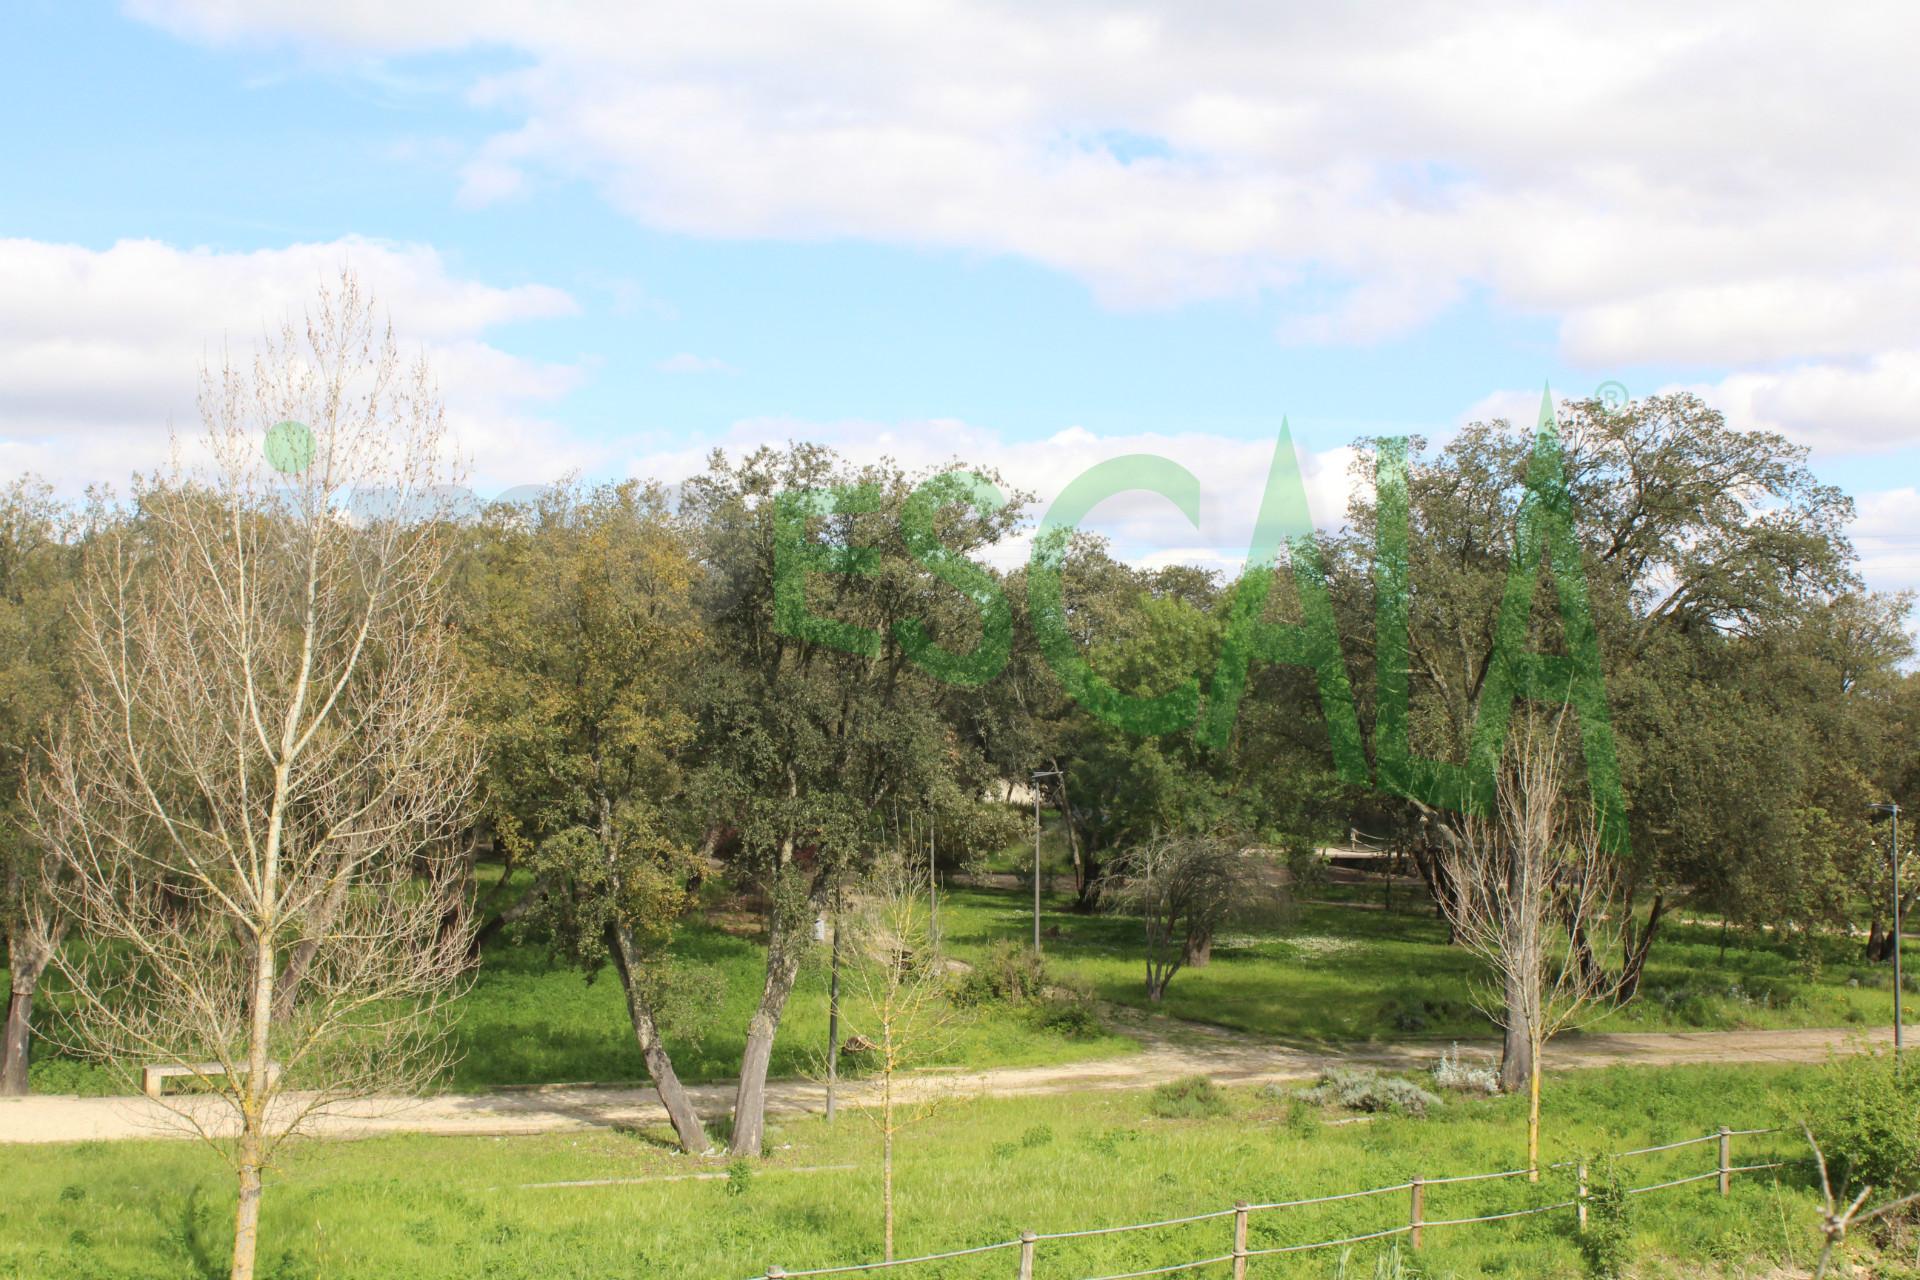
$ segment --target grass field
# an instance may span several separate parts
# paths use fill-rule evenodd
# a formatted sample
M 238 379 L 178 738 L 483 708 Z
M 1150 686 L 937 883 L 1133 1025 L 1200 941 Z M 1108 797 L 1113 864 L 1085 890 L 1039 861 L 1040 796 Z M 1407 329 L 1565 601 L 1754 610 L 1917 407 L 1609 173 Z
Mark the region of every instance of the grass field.
M 1282 920 L 1236 928 L 1217 940 L 1210 967 L 1179 973 L 1158 1013 L 1270 1037 L 1324 1044 L 1489 1035 L 1494 1029 L 1471 1001 L 1477 965 L 1465 952 L 1445 945 L 1445 927 L 1418 891 L 1399 890 L 1386 911 L 1380 887 L 1328 885 Z M 1883 1024 L 1892 1018 L 1890 967 L 1864 965 L 1857 941 L 1823 938 L 1812 957 L 1764 934 L 1733 930 L 1722 955 L 1720 929 L 1708 924 L 1665 925 L 1636 1002 L 1596 1024 L 1594 1029 L 1742 1029 Z M 446 1085 L 459 1090 L 551 1082 L 632 1081 L 643 1077 L 617 984 L 610 971 L 590 985 L 577 970 L 553 967 L 538 941 L 491 946 L 460 1014 L 458 1064 Z M 755 938 L 704 920 L 684 926 L 676 946 L 679 962 L 718 979 L 719 1001 L 705 1008 L 697 1040 L 683 1027 L 672 1043 L 681 1074 L 693 1081 L 723 1080 L 734 1074 L 762 977 L 764 950 Z M 1046 954 L 1056 973 L 1083 983 L 1108 1004 L 1145 1008 L 1141 924 L 1130 918 L 1075 914 L 1063 895 L 1045 903 Z M 1071 1037 L 1042 1028 L 1017 1011 L 990 1008 L 966 1020 L 934 1062 L 988 1067 L 1083 1060 L 1133 1051 L 1138 1041 L 1109 1031 Z M 1024 890 L 951 889 L 942 894 L 942 928 L 947 949 L 960 960 L 977 961 L 995 941 L 1031 938 L 1031 898 Z M 827 1038 L 826 948 L 812 949 L 777 1039 L 772 1071 L 777 1078 L 815 1074 Z M 126 1092 L 131 1083 L 44 1049 L 33 1067 L 34 1087 L 43 1092 Z
M 506 1139 L 398 1138 L 297 1146 L 270 1183 L 263 1223 L 264 1280 L 590 1277 L 725 1280 L 879 1256 L 877 1134 L 860 1114 L 847 1114 L 834 1127 L 815 1117 L 776 1124 L 770 1157 L 731 1179 L 581 1187 L 528 1187 L 543 1182 L 671 1177 L 728 1166 L 669 1155 L 658 1135 L 610 1133 Z M 1176 1217 L 1228 1207 L 1237 1199 L 1283 1200 L 1517 1165 L 1523 1142 L 1521 1099 L 1451 1099 L 1425 1119 L 1381 1115 L 1366 1123 L 1332 1124 L 1301 1103 L 1234 1089 L 1223 1115 L 1186 1121 L 1157 1118 L 1147 1093 L 951 1102 L 903 1135 L 899 1172 L 902 1253 L 941 1251 L 1047 1232 Z M 147 1142 L 26 1149 L 9 1155 L 9 1195 L 0 1202 L 0 1277 L 28 1280 L 196 1280 L 219 1275 L 233 1188 L 216 1156 L 196 1144 Z M 1729 1127 L 1766 1127 L 1790 1118 L 1822 1068 L 1613 1069 L 1552 1079 L 1546 1106 L 1548 1158 L 1641 1146 Z M 1804 1167 L 1736 1179 L 1732 1198 L 1721 1200 L 1710 1181 L 1631 1200 L 1630 1226 L 1642 1276 L 1761 1273 L 1777 1263 L 1808 1260 L 1817 1221 Z M 1420 1259 L 1422 1276 L 1575 1277 L 1583 1273 L 1567 1212 L 1513 1222 L 1429 1231 Z M 1133 1270 L 1227 1252 L 1227 1220 L 1041 1246 L 1039 1274 L 1058 1278 Z M 1253 1248 L 1359 1233 L 1405 1222 L 1405 1192 L 1373 1199 L 1254 1216 Z M 1427 1218 L 1466 1217 L 1564 1198 L 1569 1188 L 1552 1176 L 1536 1189 L 1519 1180 L 1429 1188 Z M 1713 1167 L 1712 1144 L 1633 1161 L 1629 1178 L 1642 1185 Z M 1014 1256 L 998 1252 L 898 1274 L 954 1280 L 1012 1277 Z M 1336 1276 L 1337 1250 L 1254 1263 L 1259 1277 Z M 1804 1155 L 1791 1139 L 1740 1138 L 1735 1162 Z M 1355 1245 L 1349 1275 L 1369 1276 L 1383 1245 Z
M 1471 989 L 1480 972 L 1471 955 L 1446 945 L 1446 928 L 1423 899 L 1399 890 L 1393 911 L 1379 909 L 1381 893 L 1328 887 L 1314 895 L 1362 898 L 1364 905 L 1308 902 L 1283 923 L 1234 929 L 1216 941 L 1210 966 L 1177 974 L 1160 1010 L 1172 1018 L 1210 1023 L 1271 1037 L 1323 1042 L 1489 1035 L 1494 1027 L 1473 1005 Z M 1810 973 L 1806 958 L 1771 938 L 1733 931 L 1723 958 L 1717 926 L 1669 923 L 1657 941 L 1637 1001 L 1593 1026 L 1595 1030 L 1742 1029 L 1887 1024 L 1892 1016 L 1891 966 L 1869 966 L 1860 961 L 1860 944 L 1839 938 L 1821 939 L 1818 969 Z M 1137 920 L 1054 910 L 1043 915 L 1047 955 L 1057 971 L 1086 981 L 1103 1000 L 1145 1008 L 1142 927 Z M 1031 939 L 1031 900 L 1016 892 L 957 890 L 942 902 L 947 944 L 962 959 L 977 959 L 995 939 Z

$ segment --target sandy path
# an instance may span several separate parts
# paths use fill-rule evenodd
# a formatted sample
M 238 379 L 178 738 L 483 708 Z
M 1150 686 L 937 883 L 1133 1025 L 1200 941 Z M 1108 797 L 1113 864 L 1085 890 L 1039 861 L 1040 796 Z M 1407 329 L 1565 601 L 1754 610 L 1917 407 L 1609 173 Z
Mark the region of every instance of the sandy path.
M 917 1093 L 965 1096 L 1010 1096 L 1142 1088 L 1200 1073 L 1222 1083 L 1259 1083 L 1312 1077 L 1328 1066 L 1365 1063 L 1403 1069 L 1428 1067 L 1445 1046 L 1432 1041 L 1306 1049 L 1183 1025 L 1178 1040 L 1140 1031 L 1147 1046 L 1137 1054 L 1083 1063 L 981 1071 L 947 1070 L 916 1074 L 908 1087 Z M 416 1101 L 363 1100 L 310 1119 L 311 1133 L 347 1138 L 400 1133 L 455 1135 L 525 1134 L 662 1123 L 665 1118 L 650 1088 L 545 1085 L 477 1094 L 448 1094 Z M 1548 1048 L 1548 1068 L 1561 1070 L 1625 1064 L 1654 1065 L 1724 1062 L 1814 1063 L 1833 1051 L 1890 1042 L 1890 1029 L 1845 1028 L 1778 1031 L 1608 1034 L 1565 1037 Z M 36 1097 L 0 1100 L 0 1142 L 36 1143 L 188 1136 L 178 1116 L 147 1098 Z M 779 1114 L 814 1112 L 824 1109 L 824 1087 L 813 1082 L 789 1081 L 769 1085 L 769 1108 Z M 733 1101 L 730 1085 L 694 1087 L 695 1104 L 706 1114 L 724 1114 Z M 1498 1047 L 1489 1042 L 1462 1042 L 1470 1052 L 1491 1053 Z M 862 1088 L 843 1084 L 841 1097 L 857 1105 Z M 219 1108 L 207 1107 L 197 1117 L 212 1124 L 220 1120 Z

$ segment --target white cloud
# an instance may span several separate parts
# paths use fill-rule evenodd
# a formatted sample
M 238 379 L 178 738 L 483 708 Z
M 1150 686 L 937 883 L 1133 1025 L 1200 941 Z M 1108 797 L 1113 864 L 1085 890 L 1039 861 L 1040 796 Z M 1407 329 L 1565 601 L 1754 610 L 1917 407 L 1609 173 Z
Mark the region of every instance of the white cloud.
M 1833 454 L 1875 452 L 1920 446 L 1920 350 L 1898 350 L 1858 362 L 1804 364 L 1779 372 L 1738 373 L 1696 390 L 1739 425 L 1775 431 Z
M 352 63 L 474 46 L 517 51 L 524 65 L 468 86 L 470 101 L 514 119 L 467 157 L 463 200 L 509 199 L 530 183 L 579 177 L 644 224 L 700 237 L 853 238 L 1028 259 L 1077 277 L 1111 303 L 1146 306 L 1279 291 L 1289 306 L 1277 336 L 1292 343 L 1363 343 L 1414 330 L 1467 295 L 1557 322 L 1564 356 L 1600 378 L 1647 361 L 1729 368 L 1708 396 L 1736 416 L 1839 451 L 1909 443 L 1920 313 L 1920 78 L 1911 74 L 1920 7 L 1891 0 L 1834 7 L 1784 0 L 1473 5 L 1421 0 L 1348 5 L 1007 4 L 1000 0 L 636 6 L 621 0 L 415 0 L 131 0 L 134 14 L 196 41 L 290 41 Z
M 1117 495 L 1098 507 L 1085 526 L 1112 538 L 1117 553 L 1144 564 L 1186 563 L 1228 569 L 1244 562 L 1274 455 L 1275 439 L 1238 439 L 1208 433 L 1101 435 L 1075 425 L 1042 440 L 1010 440 L 993 430 L 953 419 L 891 423 L 770 418 L 742 421 L 718 438 L 638 455 L 627 461 L 628 473 L 672 484 L 704 470 L 708 450 L 718 447 L 737 457 L 761 445 L 781 446 L 800 439 L 829 445 L 855 463 L 890 459 L 911 473 L 930 473 L 956 463 L 998 472 L 1003 492 L 1022 491 L 1036 499 L 1026 512 L 1031 527 L 1063 488 L 1093 465 L 1128 454 L 1152 454 L 1192 470 L 1201 485 L 1200 523 L 1196 529 L 1168 500 L 1148 493 Z M 1345 447 L 1298 455 L 1311 514 L 1320 529 L 1336 528 L 1345 521 L 1354 452 Z M 1021 562 L 1029 552 L 1024 536 L 1001 548 L 995 559 L 1006 565 Z
M 199 369 L 245 355 L 268 328 L 298 317 L 321 285 L 350 265 L 389 314 L 405 351 L 423 351 L 447 394 L 448 417 L 458 445 L 472 460 L 479 479 L 523 470 L 536 452 L 543 465 L 591 465 L 598 456 L 526 410 L 528 405 L 562 396 L 581 376 L 577 367 L 528 361 L 489 344 L 482 335 L 511 322 L 568 314 L 575 308 L 567 293 L 543 286 L 494 287 L 453 275 L 432 248 L 353 239 L 237 254 L 180 248 L 153 241 L 122 241 L 105 250 L 18 239 L 0 241 L 0 470 L 33 470 L 68 488 L 103 479 L 122 484 L 132 470 L 155 467 L 167 458 L 170 428 L 189 438 L 197 432 L 196 379 Z
M 1910 485 L 1856 496 L 1857 518 L 1850 532 L 1860 553 L 1862 574 L 1875 589 L 1920 591 L 1920 489 Z

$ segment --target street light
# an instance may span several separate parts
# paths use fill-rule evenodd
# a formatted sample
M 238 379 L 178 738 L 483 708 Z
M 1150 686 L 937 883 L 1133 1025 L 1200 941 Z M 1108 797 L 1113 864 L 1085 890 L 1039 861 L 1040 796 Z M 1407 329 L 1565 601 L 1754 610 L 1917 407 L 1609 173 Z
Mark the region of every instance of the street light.
M 1063 778 L 1063 772 L 1056 770 L 1036 771 L 1031 774 L 1034 803 L 1035 829 L 1033 873 L 1033 946 L 1036 956 L 1041 952 L 1041 824 L 1040 783 L 1043 778 Z M 1063 812 L 1066 804 L 1063 787 Z
M 1897 1058 L 1903 1045 L 1902 994 L 1902 957 L 1901 898 L 1898 834 L 1898 823 L 1901 807 L 1896 803 L 1880 803 L 1868 805 L 1869 812 L 1875 815 L 1876 820 L 1881 817 L 1889 818 L 1892 824 L 1889 853 L 1893 892 L 1894 1032 L 1894 1045 Z

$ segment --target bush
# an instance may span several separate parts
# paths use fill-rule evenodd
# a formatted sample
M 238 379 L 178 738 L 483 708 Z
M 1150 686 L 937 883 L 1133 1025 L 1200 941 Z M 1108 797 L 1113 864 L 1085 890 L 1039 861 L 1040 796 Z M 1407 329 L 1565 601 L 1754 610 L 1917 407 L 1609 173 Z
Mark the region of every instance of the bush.
M 1432 1072 L 1436 1087 L 1447 1091 L 1488 1095 L 1497 1095 L 1501 1088 L 1499 1075 L 1490 1059 L 1485 1063 L 1467 1063 L 1457 1043 L 1448 1052 L 1444 1052 Z
M 742 1197 L 749 1191 L 756 1172 L 751 1162 L 744 1158 L 736 1158 L 726 1166 L 726 1193 L 732 1197 Z
M 967 973 L 957 986 L 954 995 L 955 1002 L 967 1006 L 979 1006 L 994 1003 L 1024 1005 L 1039 1001 L 1051 985 L 1043 958 L 1028 947 L 1003 939 L 993 943 L 986 956 Z
M 1042 1029 L 1072 1038 L 1096 1034 L 1103 1028 L 1092 990 L 1083 984 L 1062 983 L 1048 989 L 1031 1007 L 1031 1015 L 1035 1024 Z
M 1598 1280 L 1615 1280 L 1622 1275 L 1631 1253 L 1626 1188 L 1612 1160 L 1608 1159 L 1593 1167 L 1596 1176 L 1590 1176 L 1587 1201 L 1588 1217 L 1586 1229 L 1578 1237 L 1578 1244 L 1590 1274 Z
M 1831 1063 L 1809 1106 L 1806 1121 L 1839 1185 L 1872 1185 L 1888 1194 L 1906 1194 L 1920 1188 L 1920 1070 L 1899 1071 L 1890 1055 L 1877 1052 L 1838 1059 Z
M 1228 1107 L 1225 1097 L 1209 1079 L 1203 1076 L 1193 1076 L 1157 1086 L 1152 1092 L 1148 1108 L 1154 1116 L 1165 1119 L 1199 1119 L 1219 1117 L 1227 1113 Z
M 1315 1086 L 1299 1091 L 1296 1096 L 1308 1102 L 1322 1105 L 1333 1104 L 1351 1110 L 1373 1113 L 1386 1112 L 1423 1118 L 1431 1108 L 1441 1105 L 1441 1099 L 1410 1081 L 1397 1077 L 1385 1076 L 1372 1068 L 1336 1068 L 1324 1074 Z

